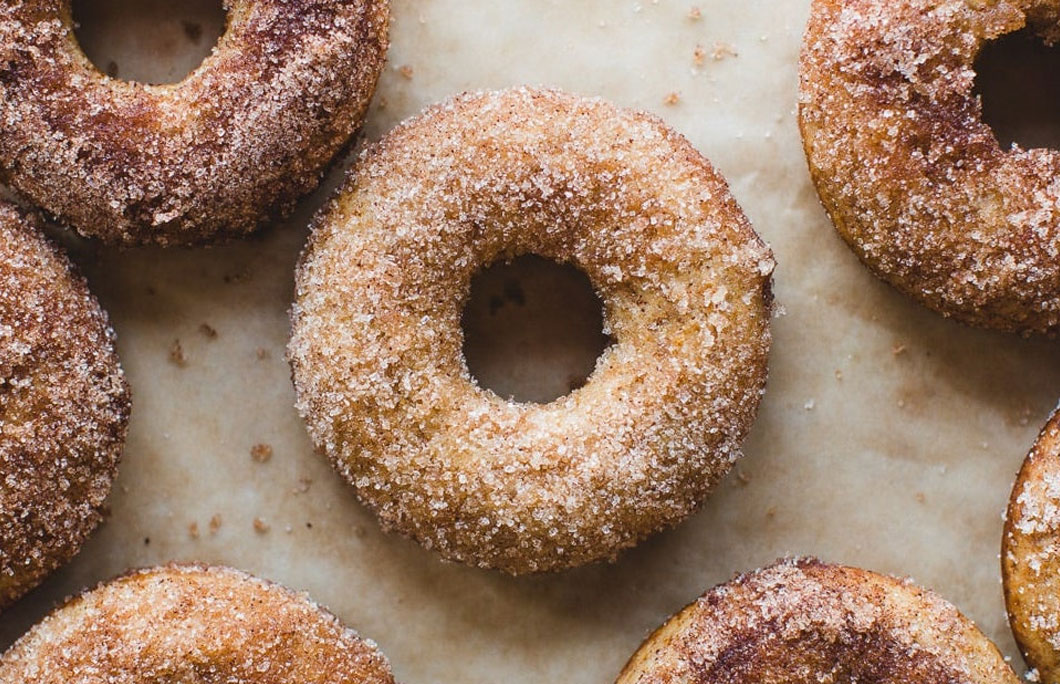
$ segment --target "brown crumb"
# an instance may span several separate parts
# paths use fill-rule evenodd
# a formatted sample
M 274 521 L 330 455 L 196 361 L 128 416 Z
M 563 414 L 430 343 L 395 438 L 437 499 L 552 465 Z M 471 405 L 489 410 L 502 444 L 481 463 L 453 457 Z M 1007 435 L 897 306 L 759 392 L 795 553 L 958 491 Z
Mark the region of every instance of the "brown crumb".
M 184 352 L 183 348 L 179 339 L 175 339 L 169 350 L 169 360 L 176 365 L 180 367 L 183 367 L 187 365 L 187 358 Z
M 906 352 L 907 348 L 906 344 L 902 343 L 895 343 L 892 348 L 892 353 L 894 356 L 898 356 Z
M 722 42 L 715 42 L 711 54 L 712 59 L 716 61 L 720 61 L 728 57 L 734 57 L 738 56 L 738 53 L 732 45 Z
M 298 482 L 298 486 L 292 492 L 296 494 L 300 494 L 307 493 L 309 490 L 313 481 L 311 477 L 303 475 L 299 477 Z
M 702 16 L 702 12 L 700 7 L 696 6 L 691 6 L 688 11 L 687 16 L 690 20 L 694 21 L 698 21 Z
M 377 107 L 378 110 L 383 111 L 388 107 L 389 103 L 388 99 L 386 97 L 380 96 L 378 100 Z
M 837 381 L 841 381 L 843 378 L 843 374 L 841 370 L 840 369 L 836 369 L 834 374 Z
M 256 356 L 258 360 L 263 360 L 268 359 L 270 355 L 269 351 L 266 348 L 260 347 L 256 349 Z
M 271 459 L 273 452 L 272 446 L 264 443 L 259 443 L 251 447 L 250 454 L 253 460 L 259 463 L 266 463 Z
M 693 51 L 693 61 L 694 65 L 698 66 L 702 66 L 704 64 L 706 57 L 706 50 L 703 45 L 697 44 Z
M 218 333 L 216 329 L 206 323 L 202 323 L 199 327 L 199 332 L 209 339 L 215 339 L 218 337 Z
M 769 519 L 773 519 L 776 515 L 776 507 L 771 507 L 766 510 L 766 518 Z
M 404 78 L 411 81 L 414 72 L 412 67 L 408 65 L 402 65 L 398 70 L 399 74 Z
M 209 529 L 211 534 L 215 534 L 220 528 L 222 524 L 222 519 L 220 514 L 216 514 L 211 517 L 209 524 Z
M 751 480 L 751 476 L 744 471 L 737 468 L 736 477 L 739 483 L 745 486 L 749 484 Z
M 665 97 L 663 101 L 665 105 L 672 106 L 678 104 L 680 100 L 680 95 L 676 92 L 669 92 Z
M 926 495 L 922 492 L 917 492 L 915 496 L 917 502 L 922 504 L 926 502 Z
M 197 522 L 191 522 L 188 528 L 188 533 L 191 539 L 198 539 L 200 535 L 198 526 Z
M 256 517 L 253 521 L 253 527 L 256 533 L 263 534 L 269 531 L 270 527 L 262 518 Z

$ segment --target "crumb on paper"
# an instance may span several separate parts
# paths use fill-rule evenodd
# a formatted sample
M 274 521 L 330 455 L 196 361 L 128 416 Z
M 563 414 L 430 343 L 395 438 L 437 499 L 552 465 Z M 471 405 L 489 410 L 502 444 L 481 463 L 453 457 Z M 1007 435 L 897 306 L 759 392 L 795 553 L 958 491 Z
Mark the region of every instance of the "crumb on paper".
M 676 92 L 671 92 L 666 95 L 663 100 L 664 104 L 670 106 L 674 106 L 680 102 L 680 93 Z
M 706 50 L 703 45 L 697 44 L 693 50 L 693 64 L 697 66 L 701 66 L 705 63 L 706 57 Z
M 729 57 L 737 57 L 738 53 L 734 46 L 728 43 L 722 42 L 715 42 L 711 52 L 711 56 L 714 61 L 721 61 Z
M 222 524 L 222 519 L 220 514 L 214 514 L 211 518 L 209 522 L 209 530 L 211 534 L 216 534 L 220 528 Z
M 776 515 L 776 507 L 772 506 L 767 509 L 765 514 L 767 519 L 773 519 Z
M 199 332 L 209 339 L 215 339 L 219 336 L 217 330 L 210 325 L 204 322 L 199 327 Z
M 273 449 L 270 444 L 262 443 L 258 443 L 251 447 L 250 454 L 253 460 L 259 463 L 265 463 L 269 461 L 273 454 Z
M 892 347 L 892 355 L 897 356 L 904 354 L 907 350 L 906 344 L 902 343 L 895 343 Z
M 169 360 L 171 362 L 179 367 L 185 367 L 187 364 L 187 358 L 185 354 L 181 343 L 179 339 L 175 339 L 169 350 Z
M 698 21 L 702 16 L 702 9 L 698 6 L 691 6 L 688 11 L 687 15 L 688 19 L 694 21 Z
M 905 408 L 906 404 L 905 400 L 900 398 L 897 402 L 897 406 L 900 410 L 901 409 Z
M 313 481 L 311 477 L 303 475 L 298 478 L 298 485 L 291 492 L 295 494 L 303 494 L 308 492 L 311 486 Z
M 834 374 L 837 381 L 841 381 L 843 378 L 843 374 L 841 370 L 840 369 L 836 369 Z
M 403 65 L 397 69 L 401 76 L 407 80 L 411 80 L 413 78 L 414 72 L 413 68 L 409 65 Z
M 189 537 L 193 539 L 198 539 L 200 535 L 199 528 L 197 522 L 193 522 L 189 524 L 188 531 Z
M 805 402 L 803 408 L 808 411 L 815 409 L 815 399 L 811 398 Z
M 262 347 L 257 348 L 255 353 L 258 360 L 264 360 L 270 357 L 270 354 L 267 348 Z
M 751 476 L 744 471 L 737 468 L 736 474 L 736 478 L 738 482 L 742 485 L 747 486 L 751 481 Z
M 923 504 L 926 502 L 926 497 L 925 493 L 921 492 L 917 492 L 915 496 L 917 502 Z
M 389 100 L 384 96 L 379 96 L 377 103 L 377 109 L 380 111 L 386 110 L 389 104 Z
M 267 533 L 270 529 L 270 527 L 263 519 L 259 517 L 255 517 L 253 521 L 253 527 L 255 532 L 259 534 Z

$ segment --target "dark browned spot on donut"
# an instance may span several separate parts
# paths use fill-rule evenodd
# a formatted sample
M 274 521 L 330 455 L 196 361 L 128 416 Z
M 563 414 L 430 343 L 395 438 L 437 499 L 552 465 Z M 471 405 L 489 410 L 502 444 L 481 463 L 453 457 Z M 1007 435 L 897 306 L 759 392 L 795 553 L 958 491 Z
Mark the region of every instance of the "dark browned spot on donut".
M 547 403 L 584 385 L 594 368 L 598 358 L 611 341 L 603 331 L 603 306 L 587 277 L 579 269 L 534 256 L 522 256 L 509 263 L 494 264 L 473 277 L 469 300 L 463 313 L 464 352 L 470 372 L 480 384 L 501 396 L 523 402 Z
M 976 91 L 982 100 L 984 120 L 993 130 L 1003 148 L 1008 148 L 1015 143 L 1026 149 L 1035 148 L 1049 148 L 1060 149 L 1060 47 L 1049 45 L 1031 31 L 1026 30 L 1006 35 L 985 45 L 976 62 Z
M 176 83 L 193 71 L 210 53 L 224 29 L 225 13 L 220 0 L 187 0 L 177 3 L 166 0 L 73 0 L 73 13 L 76 24 L 75 33 L 84 52 L 95 65 L 109 75 L 127 80 L 148 83 Z

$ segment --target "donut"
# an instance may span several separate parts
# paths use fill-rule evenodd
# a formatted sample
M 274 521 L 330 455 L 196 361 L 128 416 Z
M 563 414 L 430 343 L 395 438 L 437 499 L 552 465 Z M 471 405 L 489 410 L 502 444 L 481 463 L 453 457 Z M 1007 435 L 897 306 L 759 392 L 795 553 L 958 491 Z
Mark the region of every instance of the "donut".
M 451 560 L 515 574 L 560 570 L 607 558 L 691 514 L 738 457 L 764 390 L 770 335 L 772 254 L 756 235 L 722 178 L 690 144 L 655 117 L 553 90 L 518 88 L 457 96 L 402 124 L 363 153 L 340 193 L 317 217 L 297 270 L 292 337 L 288 348 L 299 408 L 313 440 L 383 523 Z M 586 274 L 604 303 L 606 332 L 613 338 L 585 386 L 547 404 L 520 403 L 503 398 L 474 382 L 462 353 L 461 313 L 473 274 L 493 263 L 528 253 L 574 266 Z
M 202 244 L 241 236 L 289 212 L 295 200 L 317 186 L 323 170 L 359 128 L 383 64 L 387 46 L 388 2 L 384 0 L 226 0 L 227 26 L 216 48 L 197 70 L 175 85 L 149 85 L 112 79 L 93 66 L 81 50 L 74 35 L 70 0 L 0 3 L 0 180 L 84 235 L 119 244 Z
M 90 532 L 98 525 L 124 443 L 130 407 L 129 391 L 114 348 L 114 337 L 105 313 L 70 264 L 11 204 L 0 201 L 0 610 L 41 582 L 45 576 L 75 555 Z
M 792 559 L 739 577 L 713 589 L 672 618 L 647 639 L 620 674 L 616 684 L 819 684 L 823 682 L 872 682 L 878 684 L 1017 684 L 1018 680 L 997 649 L 965 616 L 941 598 L 908 582 L 854 568 L 830 565 L 811 559 Z
M 176 565 L 136 571 L 76 597 L 41 621 L 0 657 L 0 684 L 98 684 L 138 684 L 150 682 L 181 682 L 209 684 L 334 684 L 394 684 L 389 665 L 373 643 L 363 639 L 305 596 L 229 568 Z
M 1054 412 L 1024 462 L 1013 488 L 1006 516 L 1001 555 L 1003 584 L 1007 609 L 1013 633 L 1027 663 L 1038 672 L 1041 681 L 1050 684 L 1060 683 L 1060 414 Z
M 882 279 L 936 311 L 970 325 L 1023 333 L 1056 334 L 1060 323 L 1060 150 L 1003 148 L 981 117 L 982 106 L 974 90 L 974 62 L 984 43 L 1027 26 L 1048 40 L 1057 36 L 1060 11 L 1055 0 L 940 2 L 933 0 L 814 0 L 802 52 L 798 117 L 810 172 L 820 197 L 837 230 L 866 266 Z

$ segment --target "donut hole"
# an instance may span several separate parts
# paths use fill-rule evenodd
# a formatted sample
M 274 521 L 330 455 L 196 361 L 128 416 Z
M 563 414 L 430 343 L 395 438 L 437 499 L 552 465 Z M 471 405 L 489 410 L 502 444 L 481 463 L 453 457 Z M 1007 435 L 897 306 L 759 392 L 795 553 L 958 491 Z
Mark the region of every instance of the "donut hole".
M 1005 35 L 984 45 L 976 61 L 976 92 L 981 99 L 983 120 L 991 127 L 1002 147 L 1008 149 L 1014 142 L 1024 149 L 1039 148 L 1060 149 L 1060 47 L 1048 44 L 1035 30 L 1028 29 Z
M 470 294 L 462 316 L 463 350 L 468 369 L 479 385 L 513 401 L 544 404 L 568 394 L 586 383 L 603 351 L 611 344 L 611 339 L 604 331 L 604 307 L 586 275 L 575 267 L 528 254 L 507 262 L 498 262 L 478 272 L 471 281 Z
M 196 69 L 211 52 L 224 30 L 226 15 L 221 0 L 184 0 L 178 3 L 166 0 L 73 0 L 72 8 L 76 37 L 84 53 L 97 68 L 114 78 L 152 84 L 176 84 Z

